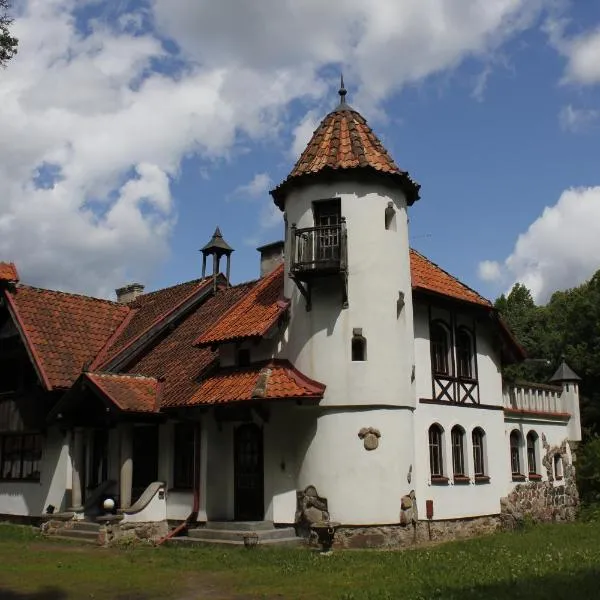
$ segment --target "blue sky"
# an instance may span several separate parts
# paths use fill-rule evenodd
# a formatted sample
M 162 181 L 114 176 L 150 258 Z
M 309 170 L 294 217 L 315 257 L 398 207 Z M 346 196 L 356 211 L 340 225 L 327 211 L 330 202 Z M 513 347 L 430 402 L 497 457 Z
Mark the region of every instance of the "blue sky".
M 132 279 L 142 279 L 150 290 L 196 277 L 202 268 L 199 250 L 218 224 L 235 251 L 231 265 L 234 282 L 258 275 L 257 245 L 282 238 L 267 191 L 284 179 L 311 131 L 337 100 L 338 73 L 344 70 L 349 102 L 361 111 L 397 162 L 422 184 L 422 199 L 410 209 L 411 245 L 491 299 L 521 279 L 542 302 L 555 290 L 579 284 L 600 267 L 600 137 L 600 6 L 591 2 L 496 0 L 461 0 L 456 3 L 378 0 L 372 3 L 344 0 L 333 10 L 313 0 L 241 2 L 233 12 L 229 1 L 216 4 L 203 0 L 105 2 L 62 0 L 25 0 L 19 3 L 15 27 L 22 50 L 2 76 L 0 122 L 14 150 L 0 155 L 0 258 L 16 261 L 25 282 L 103 295 Z

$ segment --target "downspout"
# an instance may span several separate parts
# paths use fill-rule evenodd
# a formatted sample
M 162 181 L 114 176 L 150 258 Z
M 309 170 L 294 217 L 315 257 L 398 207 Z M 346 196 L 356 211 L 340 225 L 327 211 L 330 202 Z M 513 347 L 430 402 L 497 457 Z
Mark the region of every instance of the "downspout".
M 201 432 L 200 423 L 196 423 L 194 429 L 194 445 L 193 468 L 193 502 L 192 511 L 184 521 L 173 529 L 156 543 L 158 547 L 168 540 L 179 535 L 183 532 L 188 530 L 191 525 L 197 521 L 197 517 L 199 512 L 200 494 L 200 434 Z

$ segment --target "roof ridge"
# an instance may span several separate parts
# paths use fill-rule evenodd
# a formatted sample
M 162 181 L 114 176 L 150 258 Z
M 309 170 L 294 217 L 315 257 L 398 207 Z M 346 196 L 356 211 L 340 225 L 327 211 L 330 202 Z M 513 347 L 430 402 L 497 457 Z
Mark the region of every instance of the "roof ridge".
M 212 279 L 212 275 L 211 277 L 198 278 L 185 281 L 162 288 L 154 290 L 138 295 L 135 300 L 148 297 L 156 294 L 162 292 L 186 285 L 193 284 L 199 284 L 204 282 L 209 279 Z
M 22 288 L 26 288 L 38 292 L 50 293 L 65 296 L 79 298 L 83 298 L 115 306 L 119 306 L 124 308 L 128 308 L 127 304 L 120 303 L 117 301 L 79 293 L 72 292 L 68 292 L 61 290 L 57 290 L 49 288 L 44 288 L 37 286 L 33 286 L 28 284 L 18 283 L 16 286 L 17 291 Z
M 142 379 L 146 379 L 155 381 L 159 381 L 159 377 L 150 376 L 141 374 L 129 373 L 116 373 L 101 371 L 91 371 L 84 374 L 90 375 L 109 378 L 110 377 L 117 378 Z
M 492 305 L 491 301 L 487 298 L 483 296 L 477 291 L 466 284 L 457 277 L 449 272 L 427 257 L 413 248 L 409 248 L 410 252 L 413 252 L 422 258 L 430 264 L 451 278 L 459 284 L 473 293 L 481 299 L 488 303 Z

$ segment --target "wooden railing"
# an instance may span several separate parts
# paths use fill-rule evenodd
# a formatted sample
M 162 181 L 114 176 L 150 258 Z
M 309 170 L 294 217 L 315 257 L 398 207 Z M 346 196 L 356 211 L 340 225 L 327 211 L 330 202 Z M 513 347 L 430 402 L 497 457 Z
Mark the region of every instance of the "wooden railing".
M 503 386 L 503 406 L 507 409 L 531 411 L 531 412 L 560 413 L 566 412 L 565 408 L 561 400 L 562 388 L 559 386 L 554 386 L 543 384 L 537 384 L 525 382 L 516 382 L 513 384 Z
M 291 270 L 294 275 L 317 275 L 344 271 L 347 267 L 347 236 L 345 219 L 337 225 L 315 227 L 298 229 L 294 226 L 291 227 Z

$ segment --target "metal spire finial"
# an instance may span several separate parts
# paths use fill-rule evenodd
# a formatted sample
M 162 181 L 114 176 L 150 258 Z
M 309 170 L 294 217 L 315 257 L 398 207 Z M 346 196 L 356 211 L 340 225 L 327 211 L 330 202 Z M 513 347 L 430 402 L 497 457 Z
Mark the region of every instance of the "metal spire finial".
M 345 88 L 344 83 L 343 73 L 341 73 L 340 84 L 340 88 L 338 92 L 340 96 L 340 104 L 344 104 L 346 103 L 345 98 L 347 91 Z

